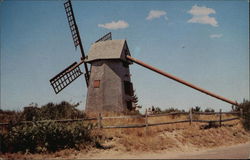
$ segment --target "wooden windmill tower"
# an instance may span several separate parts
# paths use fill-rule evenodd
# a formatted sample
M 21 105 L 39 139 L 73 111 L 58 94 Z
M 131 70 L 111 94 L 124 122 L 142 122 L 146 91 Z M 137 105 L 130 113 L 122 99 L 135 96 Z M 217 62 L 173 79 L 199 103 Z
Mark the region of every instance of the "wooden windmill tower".
M 133 63 L 127 59 L 126 56 L 130 56 L 129 48 L 128 48 L 126 40 L 112 40 L 112 35 L 109 33 L 105 35 L 94 43 L 92 45 L 89 51 L 88 56 L 85 55 L 78 28 L 75 19 L 71 3 L 70 0 L 64 4 L 68 20 L 74 43 L 75 47 L 80 47 L 81 55 L 82 55 L 80 63 L 75 62 L 64 70 L 51 79 L 50 82 L 56 94 L 62 90 L 82 74 L 83 74 L 79 66 L 84 63 L 85 73 L 85 79 L 88 90 L 86 104 L 86 111 L 107 111 L 124 112 L 132 109 L 133 86 L 131 82 L 130 76 L 129 65 Z M 90 71 L 89 71 L 87 63 L 90 63 L 91 65 Z
M 86 109 L 88 111 L 116 111 L 121 112 L 132 109 L 132 105 L 133 87 L 130 78 L 129 64 L 132 63 L 126 59 L 126 55 L 131 56 L 127 45 L 126 40 L 108 40 L 106 41 L 101 41 L 93 44 L 91 47 L 87 57 L 86 56 L 85 62 L 91 63 L 91 72 L 89 82 L 87 98 Z
M 130 77 L 129 65 L 133 62 L 178 82 L 213 97 L 234 105 L 238 106 L 237 102 L 230 100 L 194 85 L 170 74 L 160 70 L 141 61 L 131 57 L 126 40 L 113 40 L 110 32 L 92 44 L 87 57 L 85 55 L 79 32 L 72 9 L 71 1 L 69 0 L 64 4 L 75 47 L 79 46 L 81 54 L 81 61 L 77 63 L 76 61 L 51 79 L 50 82 L 56 94 L 65 88 L 77 78 L 83 74 L 79 66 L 84 63 L 85 72 L 84 73 L 86 83 L 88 90 L 86 104 L 86 111 L 98 112 L 103 111 L 108 111 L 123 112 L 132 109 L 133 86 Z M 90 72 L 87 63 L 91 64 Z

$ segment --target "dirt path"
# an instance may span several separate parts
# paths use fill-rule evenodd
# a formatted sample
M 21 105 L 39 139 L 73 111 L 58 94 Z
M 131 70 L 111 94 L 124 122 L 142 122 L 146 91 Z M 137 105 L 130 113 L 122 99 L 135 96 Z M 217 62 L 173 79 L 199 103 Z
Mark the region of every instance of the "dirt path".
M 183 158 L 188 159 L 225 159 L 249 159 L 250 157 L 250 143 L 245 143 L 247 144 L 241 144 L 233 146 L 227 147 L 222 147 L 217 149 L 213 149 L 201 152 L 188 154 L 184 154 L 176 157 L 176 158 L 181 159 Z
M 115 151 L 101 151 L 101 152 L 97 150 L 87 155 L 78 155 L 77 158 L 84 158 L 103 159 L 101 158 L 110 159 L 171 159 L 222 159 L 248 159 L 250 155 L 250 142 L 247 142 L 249 143 L 234 145 L 235 146 L 224 147 L 220 147 L 218 148 L 201 151 L 187 152 L 173 152 L 165 151 L 151 153 L 147 152 L 144 153 L 140 152 L 127 152 L 127 153 Z

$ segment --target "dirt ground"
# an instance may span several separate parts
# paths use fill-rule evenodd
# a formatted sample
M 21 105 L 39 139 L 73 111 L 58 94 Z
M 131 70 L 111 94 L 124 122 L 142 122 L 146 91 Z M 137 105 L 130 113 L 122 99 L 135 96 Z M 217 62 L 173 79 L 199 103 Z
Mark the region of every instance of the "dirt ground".
M 124 152 L 113 149 L 104 150 L 102 149 L 94 149 L 88 152 L 83 151 L 65 150 L 56 154 L 52 155 L 43 155 L 39 154 L 33 155 L 28 154 L 26 155 L 16 154 L 2 157 L 2 158 L 25 159 L 43 159 L 47 158 L 60 159 L 64 158 L 69 159 L 250 159 L 250 140 L 246 143 L 238 144 L 230 146 L 226 146 L 218 147 L 210 149 L 201 149 L 189 148 L 189 151 L 170 151 L 166 150 L 146 152 L 136 151 Z
M 98 152 L 98 150 L 88 154 L 78 154 L 75 158 L 97 159 L 101 159 L 105 158 L 110 159 L 248 159 L 250 155 L 250 142 L 247 143 L 234 145 L 232 146 L 223 147 L 219 147 L 211 149 L 196 150 L 182 152 L 178 151 L 165 151 L 165 150 L 157 152 L 140 152 L 136 151 L 128 153 L 110 150 L 105 152 Z

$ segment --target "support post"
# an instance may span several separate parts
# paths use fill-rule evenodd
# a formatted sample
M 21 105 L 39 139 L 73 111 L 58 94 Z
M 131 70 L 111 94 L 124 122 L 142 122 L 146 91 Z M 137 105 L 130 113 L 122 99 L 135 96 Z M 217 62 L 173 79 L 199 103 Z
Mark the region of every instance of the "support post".
M 190 108 L 189 113 L 190 126 L 192 123 L 192 108 Z
M 139 60 L 132 57 L 128 55 L 126 57 L 127 59 L 133 61 L 131 62 L 135 62 L 135 63 L 140 65 L 153 71 L 160 74 L 173 80 L 183 84 L 194 89 L 204 93 L 213 97 L 221 100 L 234 105 L 238 106 L 240 105 L 236 102 L 223 97 L 215 94 L 211 92 L 197 86 L 190 83 L 179 78 L 168 73 L 158 69 Z
M 240 118 L 243 118 L 243 110 L 244 109 L 240 108 Z
M 221 114 L 222 110 L 223 109 L 220 109 L 219 116 L 219 124 L 221 128 L 222 123 L 221 125 L 222 121 L 221 123 L 222 117 L 222 112 Z
M 145 134 L 147 137 L 148 127 L 148 113 L 146 108 L 145 115 Z
M 98 119 L 98 127 L 99 129 L 102 128 L 102 122 L 101 119 L 102 121 L 102 116 L 100 112 L 99 114 Z

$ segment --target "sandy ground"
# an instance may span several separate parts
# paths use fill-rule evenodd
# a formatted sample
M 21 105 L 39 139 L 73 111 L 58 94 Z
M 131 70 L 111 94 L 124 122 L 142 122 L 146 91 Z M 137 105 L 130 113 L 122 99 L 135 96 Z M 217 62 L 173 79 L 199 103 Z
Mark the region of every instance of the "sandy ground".
M 250 155 L 250 142 L 243 144 L 232 145 L 234 146 L 220 147 L 216 148 L 197 151 L 181 152 L 164 151 L 154 152 L 138 152 L 134 151 L 130 152 L 125 152 L 127 153 L 111 150 L 106 150 L 104 151 L 96 150 L 90 153 L 86 154 L 79 154 L 75 157 L 73 158 L 80 159 L 84 159 L 82 158 L 91 159 L 104 159 L 102 158 L 109 159 L 248 159 Z

